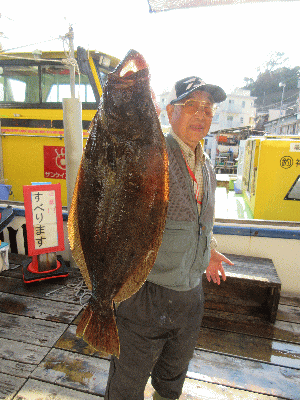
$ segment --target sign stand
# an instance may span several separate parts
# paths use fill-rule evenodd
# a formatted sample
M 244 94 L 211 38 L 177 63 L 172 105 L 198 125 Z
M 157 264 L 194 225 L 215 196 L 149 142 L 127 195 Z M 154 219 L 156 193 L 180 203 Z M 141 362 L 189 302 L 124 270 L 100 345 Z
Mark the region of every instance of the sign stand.
M 60 184 L 37 184 L 39 185 L 25 186 L 23 188 L 26 223 L 28 250 L 28 254 L 33 260 L 23 263 L 23 279 L 26 284 L 32 282 L 61 277 L 67 277 L 69 273 L 62 257 L 56 255 L 56 251 L 64 251 L 64 240 Z

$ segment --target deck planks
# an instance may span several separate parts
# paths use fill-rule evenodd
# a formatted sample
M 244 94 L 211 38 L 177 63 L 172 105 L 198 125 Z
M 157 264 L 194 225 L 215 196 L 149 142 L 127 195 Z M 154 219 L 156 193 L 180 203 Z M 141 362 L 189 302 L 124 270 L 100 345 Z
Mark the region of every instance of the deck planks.
M 34 371 L 35 367 L 34 365 L 21 362 L 17 362 L 12 360 L 8 360 L 4 358 L 1 358 L 0 368 L 0 372 L 3 373 L 13 376 L 23 378 L 28 378 L 33 371 Z
M 99 400 L 99 396 L 97 396 L 60 386 L 55 385 L 50 383 L 38 381 L 34 379 L 29 379 L 24 386 L 17 395 L 14 400 Z
M 277 341 L 266 338 L 262 338 L 244 334 L 241 334 L 213 329 L 202 328 L 198 339 L 197 348 L 219 353 L 246 358 L 281 366 L 296 368 L 300 369 L 300 345 L 291 343 Z
M 293 322 L 299 324 L 300 324 L 300 311 L 299 307 L 295 306 L 280 304 L 279 305 L 277 315 L 277 320 Z
M 38 345 L 26 343 L 19 341 L 7 339 L 0 338 L 0 353 L 2 358 L 9 360 L 13 360 L 19 362 L 38 365 L 43 359 L 49 351 L 50 351 L 51 347 L 40 346 Z
M 253 335 L 259 337 L 285 341 L 293 343 L 300 343 L 300 324 L 288 322 L 288 321 L 277 321 L 273 324 L 263 321 L 259 318 L 226 312 L 206 310 L 203 319 L 202 326 L 209 328 L 213 328 L 237 333 Z
M 1 313 L 0 324 L 0 338 L 11 339 L 22 342 L 48 347 L 52 347 L 63 333 L 67 327 L 67 324 L 58 323 L 21 316 Z
M 242 389 L 253 391 L 264 394 L 283 397 L 296 400 L 300 400 L 300 370 L 272 365 L 265 363 L 204 351 L 196 350 L 193 358 L 190 363 L 188 373 L 188 377 Z
M 90 393 L 104 396 L 108 375 L 109 361 L 100 358 L 90 357 L 83 355 L 58 349 L 52 349 L 48 355 L 32 374 L 32 377 L 41 380 L 57 384 L 74 389 L 78 389 Z
M 32 298 L 22 295 L 24 296 L 0 292 L 0 312 L 31 317 L 44 320 L 56 322 L 71 323 L 81 310 L 82 306 L 74 304 L 71 304 L 60 301 L 55 301 L 46 299 Z
M 6 374 L 0 373 L 0 400 L 13 400 L 13 398 L 21 388 L 26 381 L 26 379 L 24 378 L 20 378 Z
M 18 277 L 4 276 L 0 276 L 0 292 L 9 293 L 16 295 L 23 295 L 29 297 L 59 301 L 66 303 L 79 304 L 79 300 L 78 293 L 82 279 L 77 277 L 72 277 L 69 279 L 61 278 L 56 280 L 54 279 L 49 282 L 46 281 L 42 282 L 37 282 L 30 284 L 24 284 L 22 280 Z M 78 285 L 78 290 L 75 289 Z
M 93 400 L 103 398 L 107 379 L 110 356 L 94 350 L 81 339 L 76 337 L 76 328 L 82 309 L 80 302 L 78 271 L 74 271 L 68 279 L 60 279 L 29 285 L 23 284 L 21 268 L 0 273 L 0 358 L 0 399 L 11 400 Z M 260 314 L 259 297 L 252 298 L 252 288 L 249 289 L 247 301 L 243 302 L 239 298 L 226 295 L 226 287 L 221 285 L 213 288 L 217 294 L 208 296 L 203 325 L 180 400 L 220 400 L 224 399 L 267 400 L 284 399 L 299 400 L 300 374 L 300 301 L 297 296 L 284 296 L 279 304 L 276 324 L 265 321 Z M 149 381 L 145 391 L 145 400 L 152 399 L 153 389 Z M 234 288 L 238 295 L 244 288 Z

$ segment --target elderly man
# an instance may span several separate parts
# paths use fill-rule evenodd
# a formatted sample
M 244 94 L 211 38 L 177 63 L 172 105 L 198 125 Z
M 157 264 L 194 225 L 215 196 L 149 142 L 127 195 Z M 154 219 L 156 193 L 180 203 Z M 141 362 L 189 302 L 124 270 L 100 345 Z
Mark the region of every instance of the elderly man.
M 169 161 L 170 183 L 170 197 L 166 225 L 161 246 L 155 263 L 145 283 L 139 291 L 129 299 L 121 303 L 116 311 L 117 323 L 120 341 L 120 358 L 112 357 L 105 400 L 143 400 L 145 387 L 151 373 L 152 384 L 155 389 L 153 400 L 178 399 L 181 393 L 189 362 L 192 357 L 199 333 L 203 314 L 204 297 L 201 280 L 204 270 L 208 280 L 220 284 L 220 271 L 222 279 L 227 279 L 221 262 L 233 263 L 216 250 L 216 242 L 212 235 L 213 228 L 216 180 L 212 165 L 207 155 L 203 151 L 200 141 L 207 135 L 212 121 L 214 104 L 225 100 L 226 94 L 219 86 L 205 84 L 199 77 L 188 77 L 177 82 L 170 94 L 167 110 L 171 128 L 166 138 Z

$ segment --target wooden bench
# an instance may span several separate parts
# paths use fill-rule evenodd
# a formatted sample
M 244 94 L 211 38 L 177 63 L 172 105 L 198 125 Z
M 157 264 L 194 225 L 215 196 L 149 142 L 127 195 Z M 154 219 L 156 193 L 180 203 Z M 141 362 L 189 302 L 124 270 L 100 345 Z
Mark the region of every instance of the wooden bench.
M 281 286 L 281 282 L 278 276 L 272 260 L 261 258 L 236 255 L 226 254 L 226 257 L 230 259 L 234 264 L 234 266 L 230 266 L 224 263 L 227 278 L 225 282 L 221 281 L 220 285 L 207 281 L 205 273 L 203 277 L 203 285 L 205 296 L 205 310 L 209 311 L 213 310 L 217 310 L 231 313 L 244 314 L 257 317 L 265 321 L 275 323 L 280 296 Z

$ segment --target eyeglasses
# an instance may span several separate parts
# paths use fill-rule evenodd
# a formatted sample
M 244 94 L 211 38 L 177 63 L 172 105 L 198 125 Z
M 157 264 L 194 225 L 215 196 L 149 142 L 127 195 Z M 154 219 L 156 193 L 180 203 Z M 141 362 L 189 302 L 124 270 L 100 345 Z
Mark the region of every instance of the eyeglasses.
M 191 115 L 195 114 L 201 109 L 203 112 L 205 117 L 210 118 L 212 118 L 214 114 L 213 106 L 204 101 L 205 102 L 202 101 L 190 99 L 191 100 L 188 100 L 184 103 L 175 103 L 174 106 L 183 106 L 183 108 L 184 112 Z

